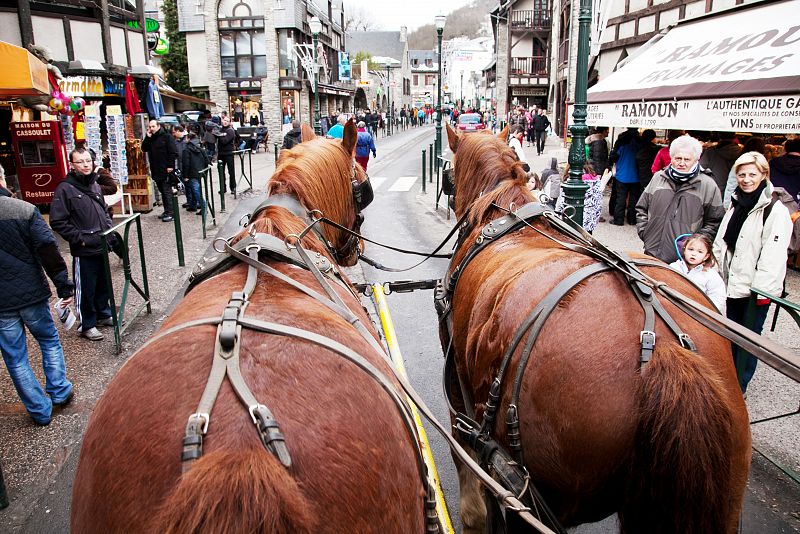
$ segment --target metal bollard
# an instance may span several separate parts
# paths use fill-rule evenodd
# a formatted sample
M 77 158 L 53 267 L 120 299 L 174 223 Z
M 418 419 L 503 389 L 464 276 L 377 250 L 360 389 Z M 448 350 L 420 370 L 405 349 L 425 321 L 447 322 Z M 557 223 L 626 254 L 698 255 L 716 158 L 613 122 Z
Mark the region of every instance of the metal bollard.
M 181 267 L 185 266 L 184 253 L 183 246 L 179 204 L 178 193 L 176 189 L 173 189 L 172 198 L 173 214 L 176 238 L 176 243 L 178 255 L 179 266 Z
M 429 172 L 430 176 L 433 176 L 434 172 L 434 161 L 435 157 L 434 156 L 433 143 L 429 143 L 429 152 L 430 156 L 429 161 Z
M 222 160 L 218 160 L 217 164 L 219 180 L 219 186 L 220 208 L 219 210 L 221 213 L 226 211 L 225 206 L 225 179 L 226 179 L 224 174 L 225 164 Z
M 279 152 L 279 146 L 277 142 L 272 144 L 274 144 L 274 159 L 277 164 Z
M 422 151 L 422 190 L 424 194 L 426 191 L 426 151 L 424 148 Z

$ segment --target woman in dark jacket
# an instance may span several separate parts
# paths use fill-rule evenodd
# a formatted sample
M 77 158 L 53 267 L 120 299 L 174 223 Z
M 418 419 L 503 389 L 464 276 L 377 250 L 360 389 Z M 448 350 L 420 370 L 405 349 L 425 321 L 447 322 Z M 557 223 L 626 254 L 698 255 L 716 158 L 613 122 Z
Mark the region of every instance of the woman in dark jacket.
M 209 159 L 207 153 L 200 147 L 199 138 L 191 131 L 188 136 L 188 141 L 182 155 L 182 164 L 183 176 L 186 181 L 187 197 L 187 204 L 186 208 L 189 212 L 194 211 L 199 215 L 202 215 L 205 205 L 202 197 L 200 185 L 201 172 L 209 166 Z

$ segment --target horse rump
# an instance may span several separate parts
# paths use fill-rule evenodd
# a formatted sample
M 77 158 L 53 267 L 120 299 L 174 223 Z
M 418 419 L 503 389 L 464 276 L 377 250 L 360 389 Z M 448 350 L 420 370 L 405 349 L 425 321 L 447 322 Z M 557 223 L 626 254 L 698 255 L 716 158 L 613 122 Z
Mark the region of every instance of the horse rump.
M 696 534 L 713 532 L 730 534 L 736 532 L 748 471 L 750 450 L 749 427 L 737 419 L 735 402 L 718 371 L 702 356 L 671 342 L 659 344 L 651 361 L 642 371 L 639 423 L 624 501 L 619 513 L 621 533 L 669 533 Z
M 189 472 L 184 474 L 156 514 L 151 531 L 166 534 L 179 534 L 209 532 L 224 532 L 232 534 L 259 533 L 310 533 L 316 531 L 314 520 L 315 514 L 296 481 L 274 456 L 263 450 L 253 448 L 242 451 L 230 451 L 218 450 L 205 455 L 194 464 Z

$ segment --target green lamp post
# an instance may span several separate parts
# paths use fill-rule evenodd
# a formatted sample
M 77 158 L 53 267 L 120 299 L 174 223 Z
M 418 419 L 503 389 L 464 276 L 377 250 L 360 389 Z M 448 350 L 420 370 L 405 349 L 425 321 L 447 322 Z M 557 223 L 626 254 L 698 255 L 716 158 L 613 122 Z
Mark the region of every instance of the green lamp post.
M 436 107 L 437 111 L 435 144 L 434 148 L 435 170 L 438 173 L 441 163 L 439 158 L 442 153 L 442 40 L 446 19 L 445 15 L 440 14 L 436 16 L 434 20 L 437 33 L 438 47 L 438 64 L 437 87 L 437 96 Z
M 573 125 L 569 128 L 572 135 L 572 142 L 568 160 L 570 167 L 569 178 L 563 186 L 565 199 L 565 204 L 574 208 L 572 219 L 579 224 L 583 224 L 583 214 L 585 193 L 589 186 L 582 181 L 583 168 L 585 160 L 585 140 L 588 134 L 588 129 L 586 121 L 589 45 L 589 28 L 591 20 L 591 0 L 580 0 L 579 14 L 578 19 L 579 24 L 575 97 L 573 117 Z
M 314 70 L 314 115 L 314 128 L 316 135 L 321 136 L 320 109 L 318 87 L 319 67 L 317 63 L 317 54 L 318 36 L 322 28 L 322 24 L 318 17 L 314 16 L 309 21 L 309 27 L 312 34 Z

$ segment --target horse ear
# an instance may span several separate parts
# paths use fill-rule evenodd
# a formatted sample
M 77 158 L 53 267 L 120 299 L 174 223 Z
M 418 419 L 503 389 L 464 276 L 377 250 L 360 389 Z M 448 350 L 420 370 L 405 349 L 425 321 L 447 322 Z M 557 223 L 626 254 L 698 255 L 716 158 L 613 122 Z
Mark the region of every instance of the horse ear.
M 506 143 L 508 142 L 509 131 L 509 127 L 507 124 L 504 128 L 497 136 L 501 140 Z
M 460 140 L 460 136 L 447 122 L 446 127 L 449 147 L 454 155 L 457 151 Z
M 342 141 L 342 145 L 344 149 L 348 155 L 352 156 L 357 142 L 357 138 L 358 134 L 357 129 L 353 120 L 348 120 L 344 127 L 344 131 Z
M 316 134 L 310 125 L 303 123 L 301 126 L 301 142 L 305 142 L 316 138 Z

